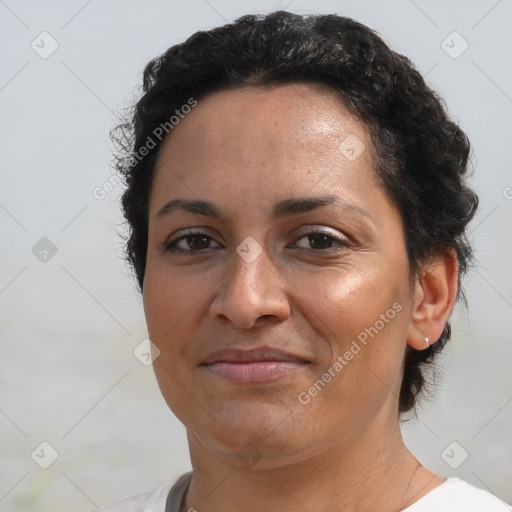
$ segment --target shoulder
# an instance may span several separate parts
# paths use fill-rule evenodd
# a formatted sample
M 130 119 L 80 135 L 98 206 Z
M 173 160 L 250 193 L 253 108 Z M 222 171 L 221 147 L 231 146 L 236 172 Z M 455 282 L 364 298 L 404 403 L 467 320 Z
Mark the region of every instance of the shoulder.
M 171 489 L 182 488 L 184 483 L 188 483 L 188 478 L 191 473 L 186 473 L 180 476 L 164 482 L 153 490 L 117 501 L 97 508 L 91 509 L 88 512 L 165 512 L 166 501 Z
M 476 487 L 456 477 L 451 477 L 407 508 L 402 512 L 432 512 L 433 509 L 439 512 L 512 512 L 512 507 L 499 499 L 494 495 L 486 491 Z

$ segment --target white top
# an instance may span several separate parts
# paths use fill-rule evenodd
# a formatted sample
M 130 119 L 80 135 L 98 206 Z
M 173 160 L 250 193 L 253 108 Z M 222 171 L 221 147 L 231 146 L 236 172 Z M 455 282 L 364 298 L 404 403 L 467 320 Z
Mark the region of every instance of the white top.
M 508 505 L 489 492 L 478 488 L 456 477 L 451 477 L 428 493 L 410 506 L 401 512 L 512 512 L 512 506 Z M 154 490 L 104 506 L 99 509 L 93 509 L 87 512 L 181 512 L 180 508 L 193 472 L 189 472 L 162 484 Z

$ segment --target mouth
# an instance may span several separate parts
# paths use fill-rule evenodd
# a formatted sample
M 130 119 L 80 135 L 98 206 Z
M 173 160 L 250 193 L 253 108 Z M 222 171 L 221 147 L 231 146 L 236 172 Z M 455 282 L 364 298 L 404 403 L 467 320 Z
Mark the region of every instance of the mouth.
M 269 347 L 261 347 L 250 350 L 228 349 L 215 352 L 209 355 L 204 362 L 200 365 L 212 374 L 221 378 L 234 382 L 272 382 L 298 371 L 308 366 L 310 362 L 294 354 Z
M 205 368 L 213 374 L 231 381 L 242 382 L 267 382 L 277 380 L 307 366 L 310 363 L 304 362 L 266 361 L 260 361 L 249 363 L 239 363 L 219 362 L 205 365 Z

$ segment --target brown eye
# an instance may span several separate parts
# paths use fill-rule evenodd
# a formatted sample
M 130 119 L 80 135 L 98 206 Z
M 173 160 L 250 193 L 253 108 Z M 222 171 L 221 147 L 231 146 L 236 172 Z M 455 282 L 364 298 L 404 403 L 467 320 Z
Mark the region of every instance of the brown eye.
M 164 247 L 164 252 L 190 253 L 199 252 L 211 248 L 211 242 L 217 243 L 208 235 L 202 232 L 189 232 L 189 233 L 175 239 L 167 242 Z M 217 246 L 221 247 L 218 243 Z
M 348 246 L 349 245 L 347 241 L 337 236 L 335 236 L 329 232 L 318 230 L 313 230 L 299 238 L 295 244 L 295 247 L 309 251 L 330 253 L 338 251 Z M 306 240 L 306 244 L 298 243 L 302 240 Z
M 315 234 L 307 236 L 310 244 L 312 248 L 317 249 L 325 249 L 331 247 L 335 241 L 332 237 L 329 236 L 322 233 L 315 233 Z
M 180 239 L 185 240 L 189 248 L 194 250 L 198 250 L 207 248 L 209 244 L 210 237 L 203 235 L 193 235 Z

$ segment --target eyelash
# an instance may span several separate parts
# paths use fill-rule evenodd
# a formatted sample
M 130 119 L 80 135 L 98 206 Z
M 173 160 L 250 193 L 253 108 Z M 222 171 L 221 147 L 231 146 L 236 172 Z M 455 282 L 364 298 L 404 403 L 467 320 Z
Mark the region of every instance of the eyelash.
M 164 253 L 168 253 L 185 254 L 189 255 L 194 254 L 204 254 L 203 250 L 186 250 L 175 247 L 182 240 L 184 240 L 198 236 L 204 236 L 211 240 L 214 239 L 201 230 L 190 230 L 190 231 L 176 239 L 167 241 L 163 245 L 163 249 Z M 296 242 L 307 237 L 319 234 L 324 235 L 332 241 L 337 242 L 337 247 L 331 247 L 323 249 L 298 249 L 304 251 L 325 254 L 335 253 L 349 246 L 349 243 L 345 240 L 334 236 L 325 230 L 318 229 L 314 229 L 306 233 L 305 233 L 296 240 Z

